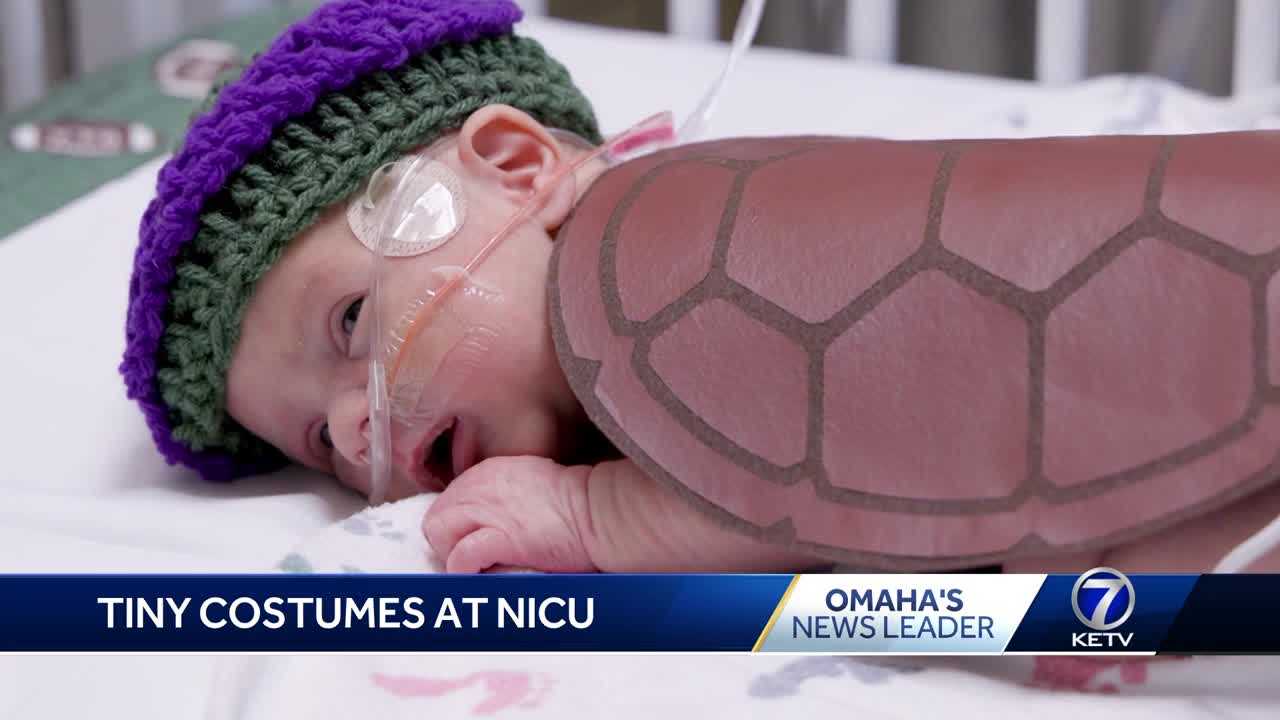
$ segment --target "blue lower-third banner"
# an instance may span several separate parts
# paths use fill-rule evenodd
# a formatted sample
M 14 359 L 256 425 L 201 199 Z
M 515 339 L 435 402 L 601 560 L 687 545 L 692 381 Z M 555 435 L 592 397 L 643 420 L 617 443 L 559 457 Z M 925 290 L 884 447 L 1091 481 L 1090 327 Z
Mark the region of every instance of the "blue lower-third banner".
M 1280 575 L 1176 575 L 1124 573 L 1112 568 L 1096 568 L 1080 575 L 911 574 L 701 575 L 14 575 L 0 576 L 0 652 L 748 652 L 904 654 L 1104 653 L 1119 654 L 1280 653 Z

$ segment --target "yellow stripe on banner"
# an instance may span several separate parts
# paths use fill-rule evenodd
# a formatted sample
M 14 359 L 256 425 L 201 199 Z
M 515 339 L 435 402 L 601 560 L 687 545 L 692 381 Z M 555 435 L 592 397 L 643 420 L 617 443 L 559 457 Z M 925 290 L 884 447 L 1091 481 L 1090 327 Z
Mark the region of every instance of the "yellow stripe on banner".
M 801 576 L 795 573 L 786 590 L 773 611 L 769 620 L 759 636 L 752 649 L 753 653 L 759 652 L 762 645 L 769 634 L 775 625 L 797 584 Z

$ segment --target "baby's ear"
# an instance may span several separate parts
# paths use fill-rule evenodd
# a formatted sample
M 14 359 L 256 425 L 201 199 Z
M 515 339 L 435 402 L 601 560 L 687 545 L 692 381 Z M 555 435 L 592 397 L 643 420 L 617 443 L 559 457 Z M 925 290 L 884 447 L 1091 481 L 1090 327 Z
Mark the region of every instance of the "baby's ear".
M 459 158 L 465 170 L 499 189 L 517 205 L 523 205 L 531 195 L 551 183 L 562 163 L 567 161 L 561 146 L 541 124 L 526 113 L 507 105 L 496 104 L 483 107 L 470 115 L 460 130 L 458 145 Z M 552 193 L 551 197 L 534 216 L 549 230 L 558 227 L 572 207 L 575 191 L 572 177 L 567 177 Z

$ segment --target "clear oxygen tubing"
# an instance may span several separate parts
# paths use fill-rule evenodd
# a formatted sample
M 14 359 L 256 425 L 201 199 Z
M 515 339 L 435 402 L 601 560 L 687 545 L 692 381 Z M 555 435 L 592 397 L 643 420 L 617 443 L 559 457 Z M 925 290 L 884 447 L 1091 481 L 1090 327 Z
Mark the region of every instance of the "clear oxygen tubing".
M 564 181 L 571 181 L 585 164 L 603 158 L 610 164 L 673 142 L 687 142 L 706 135 L 719 99 L 741 57 L 751 45 L 759 26 L 766 0 L 747 0 L 737 21 L 732 46 L 723 69 L 677 134 L 670 113 L 657 113 L 564 166 L 505 223 L 467 264 L 453 270 L 439 287 L 430 290 L 427 297 L 396 328 L 389 328 L 383 312 L 387 258 L 398 255 L 390 250 L 400 242 L 397 232 L 408 224 L 405 213 L 413 213 L 418 198 L 406 196 L 431 160 L 429 152 L 405 159 L 390 191 L 378 225 L 368 302 L 373 311 L 371 321 L 368 389 L 370 446 L 367 458 L 370 465 L 370 503 L 381 504 L 386 498 L 390 482 L 392 455 L 392 423 L 397 407 L 397 387 L 411 363 L 405 359 L 419 335 L 428 324 L 442 312 L 444 303 L 461 287 L 473 282 L 478 268 L 514 229 L 538 212 Z M 414 380 L 424 383 L 426 378 L 419 377 Z M 411 386 L 403 395 L 413 394 Z
M 602 158 L 607 162 L 617 162 L 640 151 L 667 144 L 675 138 L 670 113 L 658 113 L 557 169 L 551 178 L 516 211 L 463 266 L 437 268 L 432 274 L 443 281 L 424 290 L 423 297 L 414 301 L 395 327 L 387 327 L 385 292 L 388 258 L 396 256 L 388 250 L 403 242 L 404 230 L 420 224 L 413 218 L 421 206 L 411 189 L 432 160 L 428 153 L 408 158 L 393 176 L 394 187 L 382 193 L 384 207 L 377 222 L 377 238 L 367 302 L 373 310 L 370 321 L 369 406 L 370 440 L 370 502 L 375 505 L 384 501 L 390 484 L 393 419 L 428 422 L 430 413 L 421 407 L 420 391 L 430 377 L 411 361 L 413 347 L 425 328 L 445 317 L 447 301 L 461 290 L 465 295 L 484 299 L 501 296 L 501 288 L 487 288 L 477 277 L 477 270 L 513 231 L 531 218 L 565 182 L 573 183 L 576 173 L 589 163 Z M 447 357 L 464 360 L 468 353 L 483 352 L 489 328 L 463 328 L 465 338 Z
M 729 56 L 721 72 L 694 110 L 679 129 L 677 134 L 678 142 L 687 143 L 702 137 L 709 128 L 720 97 L 741 58 L 752 44 L 757 33 L 765 5 L 765 0 L 746 0 L 737 19 Z

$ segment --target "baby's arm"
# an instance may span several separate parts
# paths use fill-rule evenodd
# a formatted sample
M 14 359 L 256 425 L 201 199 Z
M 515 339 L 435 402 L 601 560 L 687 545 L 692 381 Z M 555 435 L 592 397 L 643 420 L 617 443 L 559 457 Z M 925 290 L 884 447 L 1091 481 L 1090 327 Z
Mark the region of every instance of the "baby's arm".
M 487 460 L 464 473 L 433 504 L 424 518 L 423 532 L 449 572 L 479 572 L 495 566 L 519 567 L 551 572 L 736 571 L 774 571 L 799 570 L 821 562 L 726 530 L 647 475 L 627 459 L 590 466 L 566 467 L 541 457 L 506 457 Z

